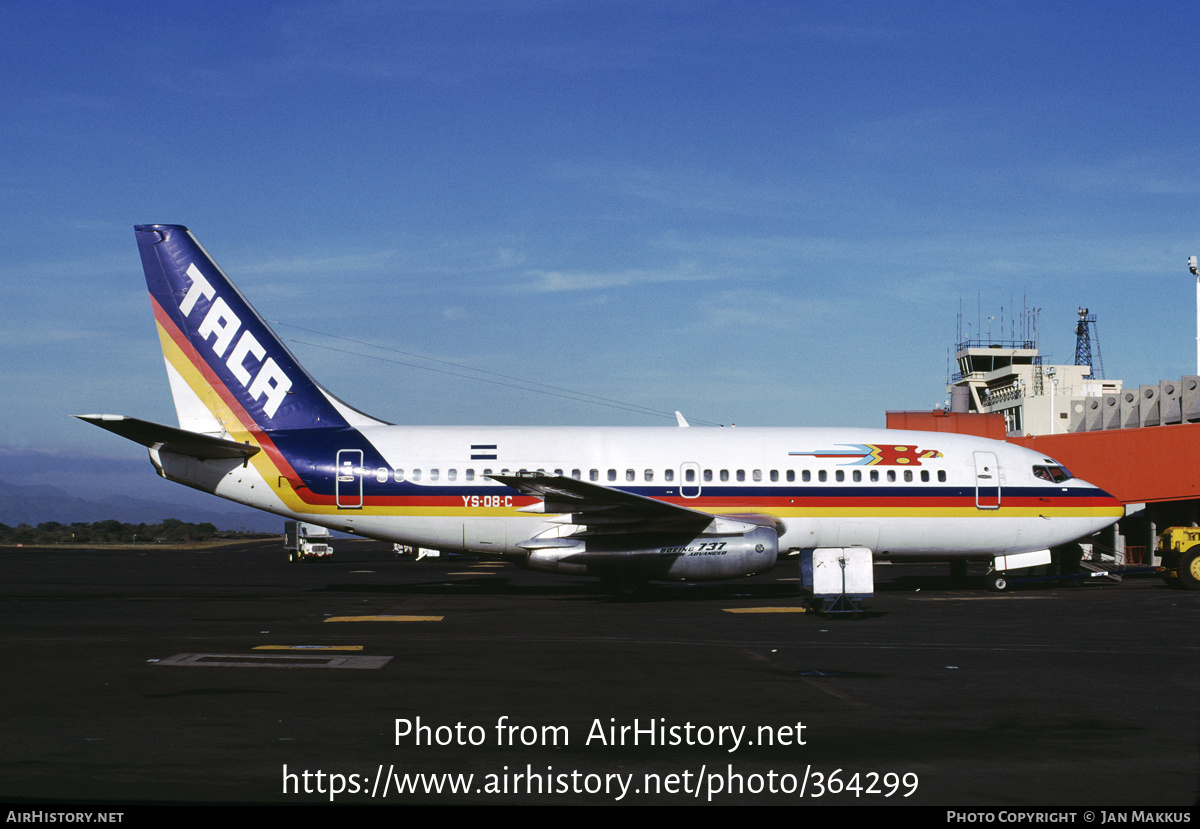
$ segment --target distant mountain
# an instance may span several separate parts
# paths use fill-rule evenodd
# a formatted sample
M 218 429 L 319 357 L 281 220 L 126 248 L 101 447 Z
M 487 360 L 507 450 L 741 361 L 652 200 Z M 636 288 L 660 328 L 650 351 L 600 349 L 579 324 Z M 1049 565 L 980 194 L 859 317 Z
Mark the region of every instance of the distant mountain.
M 19 485 L 0 480 L 0 522 L 12 526 L 24 523 L 33 526 L 43 522 L 56 521 L 65 524 L 76 522 L 92 522 L 113 519 L 126 523 L 159 523 L 165 518 L 175 518 L 192 523 L 210 522 L 222 530 L 240 529 L 267 532 L 281 532 L 284 518 L 256 510 L 232 505 L 224 510 L 194 506 L 177 502 L 143 500 L 119 496 L 103 496 L 98 499 L 85 499 L 53 486 L 41 485 Z M 217 504 L 228 503 L 195 493 L 207 503 Z

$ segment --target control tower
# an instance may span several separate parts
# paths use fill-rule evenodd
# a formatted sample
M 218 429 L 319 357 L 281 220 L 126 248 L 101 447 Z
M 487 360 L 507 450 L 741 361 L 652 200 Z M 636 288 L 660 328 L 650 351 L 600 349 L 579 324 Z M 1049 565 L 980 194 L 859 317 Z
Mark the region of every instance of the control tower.
M 968 339 L 956 344 L 957 372 L 951 376 L 948 386 L 952 412 L 1000 413 L 1004 415 L 1007 435 L 1011 437 L 1065 433 L 1079 430 L 1083 407 L 1076 405 L 1086 398 L 1096 398 L 1121 391 L 1121 380 L 1104 380 L 1093 377 L 1091 365 L 1044 365 L 1034 340 L 992 340 Z

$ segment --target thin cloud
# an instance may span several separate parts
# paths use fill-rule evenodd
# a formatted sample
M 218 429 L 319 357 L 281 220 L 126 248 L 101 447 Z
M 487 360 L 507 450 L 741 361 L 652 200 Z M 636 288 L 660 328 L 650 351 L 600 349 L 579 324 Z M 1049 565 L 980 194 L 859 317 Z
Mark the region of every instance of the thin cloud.
M 715 274 L 703 273 L 638 270 L 609 273 L 598 273 L 555 271 L 528 271 L 531 281 L 518 285 L 518 289 L 545 293 L 581 291 L 592 291 L 657 283 L 709 281 L 716 278 Z
M 238 273 L 251 275 L 306 274 L 323 274 L 371 271 L 377 271 L 389 266 L 396 260 L 396 252 L 392 250 L 324 257 L 302 257 L 278 258 L 255 263 L 238 265 Z
M 594 161 L 557 161 L 545 166 L 543 175 L 548 181 L 588 186 L 600 191 L 651 204 L 718 215 L 733 214 L 747 214 L 758 215 L 776 213 L 783 206 L 794 207 L 811 204 L 813 197 L 790 184 L 783 186 L 767 183 L 749 182 L 705 168 L 664 169 L 630 164 L 612 164 Z

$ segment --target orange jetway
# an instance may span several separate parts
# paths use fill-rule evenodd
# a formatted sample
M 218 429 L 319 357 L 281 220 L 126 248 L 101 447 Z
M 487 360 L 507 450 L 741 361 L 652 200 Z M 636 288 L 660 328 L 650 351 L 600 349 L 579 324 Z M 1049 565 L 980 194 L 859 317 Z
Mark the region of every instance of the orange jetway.
M 1075 475 L 1097 485 L 1125 503 L 1145 503 L 1183 500 L 1200 498 L 1200 483 L 1196 463 L 1200 456 L 1200 424 L 1186 424 L 1014 438 L 1010 442 L 1025 446 L 1061 462 Z
M 956 413 L 939 409 L 914 411 L 886 411 L 886 427 L 892 429 L 970 434 L 998 440 L 1005 440 L 1007 435 L 1005 421 L 1003 415 L 990 413 Z
M 1200 499 L 1200 472 L 1196 469 L 1200 456 L 1200 423 L 1009 438 L 1009 442 L 1024 446 L 1062 463 L 1076 476 L 1100 487 L 1125 503 L 1148 503 Z M 888 428 L 953 432 L 993 437 L 998 424 L 1000 439 L 1004 439 L 1004 418 L 1000 414 L 955 413 L 936 410 L 932 412 L 887 412 Z

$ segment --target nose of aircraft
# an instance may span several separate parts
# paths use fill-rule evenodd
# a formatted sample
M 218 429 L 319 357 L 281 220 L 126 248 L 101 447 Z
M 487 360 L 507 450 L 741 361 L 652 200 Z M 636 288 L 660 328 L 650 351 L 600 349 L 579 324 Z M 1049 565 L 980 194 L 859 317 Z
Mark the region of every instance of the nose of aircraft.
M 1123 517 L 1125 513 L 1124 503 L 1115 496 L 1096 486 L 1080 479 L 1075 479 L 1081 485 L 1088 488 L 1091 492 L 1090 504 L 1094 521 L 1094 531 L 1105 528 Z

